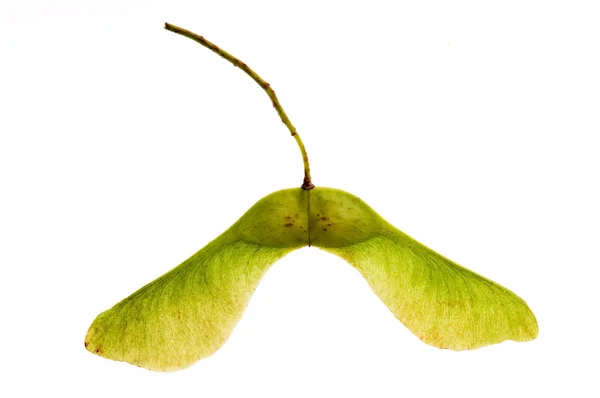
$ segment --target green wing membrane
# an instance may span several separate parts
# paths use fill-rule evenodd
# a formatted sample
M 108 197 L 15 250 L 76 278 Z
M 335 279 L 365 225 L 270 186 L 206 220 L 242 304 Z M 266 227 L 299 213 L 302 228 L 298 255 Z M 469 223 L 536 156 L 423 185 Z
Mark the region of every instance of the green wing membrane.
M 260 280 L 270 265 L 294 249 L 287 248 L 274 248 L 230 239 L 232 234 L 226 233 L 198 252 L 179 266 L 99 315 L 89 329 L 85 341 L 88 350 L 101 356 L 129 363 L 153 370 L 170 371 L 187 367 L 200 359 L 211 355 L 226 341 L 240 318 Z
M 388 224 L 376 235 L 356 244 L 335 248 L 322 248 L 343 258 L 359 270 L 374 291 L 400 321 L 424 342 L 433 346 L 458 350 L 472 349 L 508 340 L 525 341 L 534 339 L 539 332 L 535 317 L 524 301 L 509 290 L 456 264 L 431 250 Z
M 98 316 L 91 325 L 85 339 L 85 346 L 89 351 L 110 359 L 128 362 L 151 370 L 170 371 L 184 368 L 214 353 L 227 339 L 241 317 L 261 279 L 270 266 L 291 251 L 307 245 L 308 241 L 307 192 L 299 188 L 278 191 L 261 199 L 251 208 L 228 230 L 173 270 L 150 283 Z
M 96 318 L 89 329 L 84 342 L 88 350 L 101 356 L 155 370 L 168 371 L 184 368 L 214 353 L 227 339 L 240 318 L 260 280 L 272 264 L 293 250 L 310 244 L 344 258 L 361 272 L 375 292 L 399 320 L 424 342 L 437 347 L 458 350 L 471 349 L 507 340 L 526 341 L 534 339 L 539 333 L 535 317 L 524 301 L 507 289 L 462 267 L 443 257 L 396 229 L 356 196 L 337 189 L 318 187 L 308 191 L 297 188 L 277 191 L 261 199 L 228 230 L 179 266 L 136 292 Z

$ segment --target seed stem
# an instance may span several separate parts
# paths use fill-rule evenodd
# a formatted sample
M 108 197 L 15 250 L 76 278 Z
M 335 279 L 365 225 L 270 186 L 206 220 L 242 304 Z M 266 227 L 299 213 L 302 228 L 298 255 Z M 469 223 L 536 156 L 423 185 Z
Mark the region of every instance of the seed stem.
M 314 188 L 311 179 L 309 162 L 306 150 L 300 136 L 283 109 L 272 87 L 242 61 L 223 50 L 219 47 L 206 39 L 190 31 L 165 22 L 165 29 L 175 33 L 179 34 L 195 41 L 224 58 L 234 65 L 242 70 L 254 80 L 267 94 L 271 100 L 273 105 L 280 117 L 282 121 L 286 126 L 296 141 L 298 145 L 302 155 L 304 167 L 304 180 L 301 187 L 305 190 L 309 190 Z

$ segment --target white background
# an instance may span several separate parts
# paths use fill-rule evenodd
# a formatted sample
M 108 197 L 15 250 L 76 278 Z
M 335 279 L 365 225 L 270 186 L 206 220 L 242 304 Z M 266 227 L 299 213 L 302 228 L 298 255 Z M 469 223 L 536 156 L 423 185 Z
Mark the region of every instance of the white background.
M 121 1 L 1 1 L 0 6 L 0 224 L 2 397 L 51 395 L 86 397 L 263 397 L 444 396 L 453 397 L 598 396 L 598 308 L 599 246 L 600 14 L 592 2 L 506 1 L 484 6 L 477 1 L 361 3 L 304 3 L 284 7 L 266 3 Z M 307 146 L 316 185 L 341 188 L 359 196 L 400 229 L 448 257 L 512 289 L 529 303 L 540 324 L 540 338 L 530 343 L 509 342 L 468 352 L 443 351 L 423 344 L 396 320 L 354 269 L 337 258 L 313 248 L 293 253 L 270 269 L 229 341 L 215 355 L 179 372 L 162 374 L 101 358 L 85 351 L 82 340 L 94 316 L 182 261 L 227 228 L 258 199 L 274 190 L 301 185 L 302 167 L 299 152 L 260 88 L 240 71 L 196 43 L 162 29 L 165 21 L 193 30 L 242 59 L 271 83 Z

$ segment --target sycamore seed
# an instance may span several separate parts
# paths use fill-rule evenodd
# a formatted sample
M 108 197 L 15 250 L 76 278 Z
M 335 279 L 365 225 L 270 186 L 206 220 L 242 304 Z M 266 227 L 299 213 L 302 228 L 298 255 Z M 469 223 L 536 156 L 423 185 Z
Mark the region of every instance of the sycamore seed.
M 91 325 L 85 338 L 85 349 L 100 356 L 159 371 L 171 371 L 187 367 L 217 351 L 227 339 L 242 315 L 261 279 L 272 264 L 292 251 L 307 246 L 314 246 L 343 258 L 359 271 L 382 301 L 399 320 L 426 344 L 456 350 L 472 349 L 508 340 L 529 341 L 537 337 L 538 329 L 535 317 L 524 301 L 509 290 L 450 261 L 395 228 L 360 199 L 345 191 L 312 185 L 307 154 L 299 135 L 289 120 L 270 86 L 245 64 L 202 37 L 170 24 L 165 24 L 166 29 L 193 39 L 244 70 L 266 91 L 283 122 L 287 126 L 300 148 L 304 166 L 304 179 L 301 187 L 277 191 L 258 201 L 234 225 L 180 265 L 137 291 L 97 317 Z

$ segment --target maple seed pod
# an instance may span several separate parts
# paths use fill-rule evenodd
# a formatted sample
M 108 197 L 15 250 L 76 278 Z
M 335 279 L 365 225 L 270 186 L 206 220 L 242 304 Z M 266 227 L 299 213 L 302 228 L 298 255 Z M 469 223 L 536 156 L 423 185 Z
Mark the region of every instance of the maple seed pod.
M 166 29 L 193 39 L 228 60 L 248 74 L 266 91 L 283 122 L 288 128 L 300 148 L 304 166 L 304 179 L 301 187 L 277 191 L 259 200 L 234 225 L 177 267 L 139 290 L 96 317 L 85 336 L 85 347 L 91 352 L 110 359 L 123 361 L 153 370 L 170 371 L 184 368 L 214 353 L 227 339 L 242 315 L 261 279 L 271 265 L 292 251 L 307 246 L 314 246 L 343 258 L 360 272 L 380 299 L 400 321 L 425 343 L 438 347 L 457 350 L 472 349 L 508 340 L 525 341 L 534 339 L 539 332 L 535 317 L 525 302 L 509 290 L 452 262 L 395 228 L 359 198 L 342 190 L 314 186 L 311 181 L 308 158 L 300 137 L 283 110 L 270 86 L 245 64 L 201 37 L 174 25 L 166 24 Z
M 293 188 L 277 191 L 261 199 L 246 212 L 231 228 L 233 232 L 246 242 L 274 247 L 287 248 L 299 248 L 308 245 L 309 222 L 307 213 L 308 203 L 308 191 L 298 188 Z

